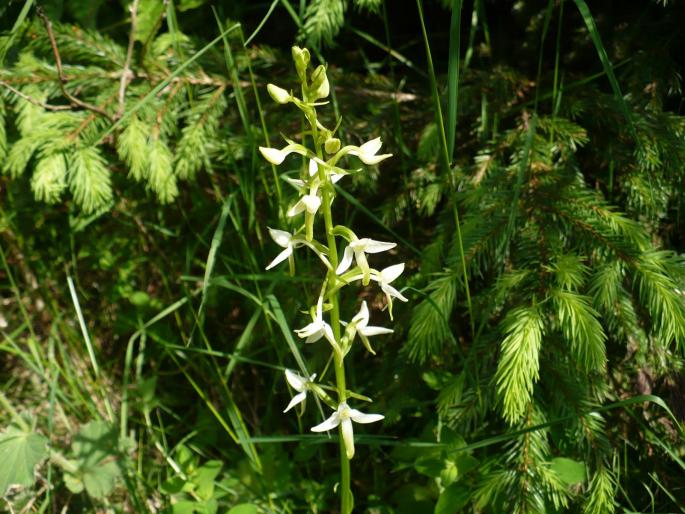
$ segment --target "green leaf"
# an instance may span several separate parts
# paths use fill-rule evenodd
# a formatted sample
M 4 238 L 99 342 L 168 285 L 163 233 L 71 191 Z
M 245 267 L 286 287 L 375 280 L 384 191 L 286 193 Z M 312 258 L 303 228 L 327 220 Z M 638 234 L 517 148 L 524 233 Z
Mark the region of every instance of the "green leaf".
M 183 11 L 190 10 L 198 7 L 204 4 L 208 0 L 179 0 L 178 5 L 178 10 L 182 12 Z
M 454 484 L 444 489 L 444 490 L 441 494 L 435 507 L 434 514 L 452 514 L 456 512 L 460 512 L 463 507 L 468 503 L 469 497 L 469 491 L 467 487 L 462 484 Z
M 214 494 L 215 480 L 221 470 L 222 465 L 221 461 L 209 461 L 199 468 L 197 470 L 193 479 L 193 480 L 197 487 L 196 492 L 199 497 L 208 501 Z
M 430 457 L 421 457 L 417 459 L 414 465 L 416 471 L 427 476 L 432 477 L 439 477 L 444 467 L 444 462 L 442 459 Z
M 245 504 L 240 504 L 235 506 L 229 510 L 227 514 L 257 514 L 258 510 L 257 506 L 253 504 L 243 503 Z
M 75 473 L 65 474 L 65 483 L 70 490 L 76 493 L 84 489 L 93 498 L 103 498 L 110 494 L 114 488 L 117 480 L 121 475 L 119 460 L 119 443 L 116 430 L 110 425 L 101 421 L 95 421 L 84 425 L 76 436 L 72 445 L 72 455 L 78 469 Z
M 587 478 L 587 472 L 585 463 L 567 458 L 563 457 L 559 457 L 552 459 L 550 467 L 559 477 L 562 481 L 568 485 L 576 484 L 585 481 Z
M 137 24 L 135 34 L 135 40 L 142 42 L 146 42 L 159 28 L 161 19 L 164 12 L 165 4 L 162 0 L 140 0 L 137 17 Z
M 12 425 L 0 435 L 0 478 L 0 496 L 3 496 L 11 484 L 29 487 L 34 483 L 34 467 L 47 456 L 47 438 L 30 431 L 24 431 Z

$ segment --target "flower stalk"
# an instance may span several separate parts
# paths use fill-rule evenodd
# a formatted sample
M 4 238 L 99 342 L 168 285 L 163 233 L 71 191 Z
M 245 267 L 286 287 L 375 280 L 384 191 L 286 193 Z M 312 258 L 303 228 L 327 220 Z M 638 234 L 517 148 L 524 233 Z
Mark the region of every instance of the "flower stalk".
M 301 98 L 274 84 L 267 85 L 270 96 L 278 104 L 291 104 L 301 110 L 311 129 L 303 134 L 301 142 L 286 140 L 287 145 L 280 149 L 260 147 L 261 155 L 272 164 L 280 166 L 290 154 L 302 155 L 308 162 L 307 170 L 299 179 L 285 178 L 298 192 L 299 198 L 288 210 L 288 217 L 295 221 L 302 219 L 301 225 L 294 233 L 270 228 L 269 232 L 277 245 L 283 249 L 266 268 L 271 269 L 288 259 L 291 274 L 295 272 L 295 249 L 301 247 L 310 248 L 327 268 L 315 307 L 310 308 L 311 322 L 294 332 L 307 343 L 327 341 L 332 352 L 335 380 L 335 386 L 315 382 L 316 374 L 300 374 L 286 369 L 286 380 L 296 393 L 284 411 L 289 411 L 297 405 L 303 405 L 299 412 L 303 415 L 307 393 L 312 393 L 334 410 L 329 417 L 311 428 L 314 433 L 338 429 L 340 454 L 340 481 L 339 486 L 342 514 L 351 514 L 353 507 L 350 461 L 355 455 L 353 423 L 367 424 L 383 420 L 382 414 L 366 414 L 348 405 L 348 400 L 372 401 L 368 397 L 347 390 L 345 360 L 355 340 L 359 339 L 364 348 L 375 356 L 367 337 L 393 333 L 392 329 L 369 325 L 370 314 L 366 301 L 361 304 L 358 313 L 345 323 L 341 318 L 340 290 L 358 280 L 365 286 L 376 281 L 387 298 L 392 320 L 392 298 L 408 301 L 399 291 L 389 284 L 398 277 L 404 268 L 403 263 L 379 270 L 372 268 L 367 256 L 391 250 L 397 245 L 357 236 L 349 227 L 334 224 L 332 206 L 335 196 L 334 184 L 347 175 L 356 172 L 338 166 L 342 159 L 354 157 L 366 165 L 377 165 L 392 154 L 378 154 L 383 142 L 378 137 L 359 146 L 342 144 L 335 134 L 337 127 L 328 130 L 318 119 L 316 109 L 329 94 L 330 88 L 325 66 L 319 65 L 309 75 L 310 55 L 308 50 L 293 47 L 292 55 L 301 84 Z M 322 218 L 325 243 L 316 240 L 316 220 Z M 338 255 L 337 238 L 342 238 L 347 244 L 341 261 Z M 326 389 L 335 391 L 337 398 L 331 398 Z M 306 146 L 310 137 L 313 148 Z

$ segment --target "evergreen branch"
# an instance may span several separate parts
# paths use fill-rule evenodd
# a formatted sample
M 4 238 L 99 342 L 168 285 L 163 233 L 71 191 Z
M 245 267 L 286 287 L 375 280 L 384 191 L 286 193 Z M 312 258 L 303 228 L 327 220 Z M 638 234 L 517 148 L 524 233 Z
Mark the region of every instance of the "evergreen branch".
M 104 110 L 99 107 L 80 100 L 69 93 L 66 88 L 67 79 L 63 71 L 61 59 L 51 23 L 45 12 L 41 8 L 37 8 L 36 13 L 42 20 L 49 38 L 55 60 L 60 88 L 64 96 L 74 105 L 101 115 L 113 123 L 114 119 Z
M 535 306 L 517 308 L 510 312 L 504 323 L 507 334 L 501 345 L 501 354 L 496 374 L 497 391 L 502 403 L 504 416 L 509 424 L 514 424 L 522 418 L 532 398 L 534 384 L 539 378 L 539 354 L 543 330 L 543 322 L 539 309 Z
M 13 87 L 5 81 L 0 80 L 0 86 L 5 87 L 5 88 L 19 97 L 35 105 L 48 110 L 54 111 L 58 111 L 71 110 L 72 107 L 67 105 L 51 105 L 34 98 L 28 95 Z
M 135 41 L 135 35 L 137 23 L 137 15 L 139 0 L 134 0 L 130 7 L 131 19 L 130 25 L 131 23 L 129 38 L 125 62 L 120 81 L 118 100 L 118 108 L 115 116 L 117 119 L 121 117 L 125 109 L 125 94 L 128 83 L 131 80 L 132 74 L 130 67 Z

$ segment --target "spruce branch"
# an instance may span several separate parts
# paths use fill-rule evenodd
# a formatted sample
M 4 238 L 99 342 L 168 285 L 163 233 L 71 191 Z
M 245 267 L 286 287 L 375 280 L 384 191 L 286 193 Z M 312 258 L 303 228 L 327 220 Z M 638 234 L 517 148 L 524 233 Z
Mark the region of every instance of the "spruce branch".
M 34 98 L 13 87 L 5 81 L 0 80 L 0 86 L 5 87 L 5 88 L 19 97 L 35 105 L 48 110 L 54 111 L 58 111 L 71 110 L 71 106 L 65 105 L 51 105 Z
M 67 91 L 66 86 L 67 78 L 63 71 L 61 59 L 51 22 L 41 7 L 37 7 L 36 13 L 43 23 L 48 36 L 55 60 L 60 88 L 64 96 L 74 105 L 96 113 L 108 119 L 109 121 L 114 122 L 114 119 L 103 109 L 99 107 L 80 100 Z
M 124 65 L 120 81 L 118 97 L 118 108 L 115 117 L 116 119 L 120 119 L 123 114 L 125 107 L 125 94 L 128 83 L 134 77 L 130 68 L 135 41 L 135 34 L 137 26 L 137 15 L 139 0 L 134 0 L 130 7 L 131 19 L 131 23 L 128 46 Z

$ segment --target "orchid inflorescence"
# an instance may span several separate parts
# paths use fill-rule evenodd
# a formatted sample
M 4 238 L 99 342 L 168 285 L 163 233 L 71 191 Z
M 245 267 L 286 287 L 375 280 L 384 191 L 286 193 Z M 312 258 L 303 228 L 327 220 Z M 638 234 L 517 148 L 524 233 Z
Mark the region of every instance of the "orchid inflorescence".
M 324 105 L 330 89 L 325 67 L 321 64 L 308 74 L 310 55 L 308 50 L 293 47 L 292 54 L 301 84 L 301 96 L 272 84 L 268 84 L 268 91 L 273 100 L 280 104 L 293 104 L 302 111 L 310 127 L 302 136 L 302 143 L 287 139 L 283 149 L 260 147 L 260 152 L 266 160 L 275 165 L 281 165 L 291 153 L 303 157 L 304 166 L 299 178 L 284 178 L 299 192 L 299 198 L 286 212 L 286 217 L 295 219 L 303 213 L 304 218 L 300 227 L 292 233 L 286 231 L 268 228 L 272 239 L 283 249 L 265 269 L 271 269 L 288 260 L 291 274 L 295 269 L 294 250 L 305 247 L 314 252 L 326 268 L 326 275 L 315 305 L 310 308 L 311 322 L 294 332 L 307 343 L 325 340 L 332 348 L 336 379 L 335 388 L 316 382 L 316 374 L 310 374 L 303 369 L 304 375 L 288 369 L 284 372 L 287 382 L 296 393 L 284 411 L 288 411 L 300 404 L 302 413 L 308 393 L 313 394 L 333 409 L 333 413 L 321 423 L 311 428 L 312 432 L 323 432 L 338 427 L 347 460 L 352 459 L 355 451 L 352 422 L 369 423 L 384 419 L 381 414 L 366 414 L 348 405 L 348 399 L 372 400 L 346 390 L 344 359 L 357 338 L 370 353 L 374 354 L 369 337 L 393 333 L 392 329 L 370 325 L 370 312 L 366 301 L 362 301 L 356 314 L 347 322 L 340 319 L 338 295 L 341 289 L 359 280 L 365 286 L 375 281 L 385 295 L 392 320 L 392 300 L 408 301 L 391 283 L 403 272 L 404 264 L 398 264 L 379 270 L 372 268 L 368 259 L 370 255 L 392 250 L 397 244 L 357 236 L 350 228 L 332 223 L 331 205 L 336 195 L 335 184 L 347 175 L 360 171 L 347 169 L 339 166 L 343 157 L 353 157 L 368 165 L 376 165 L 392 155 L 379 153 L 383 142 L 378 137 L 359 146 L 351 145 L 343 146 L 335 134 L 337 129 L 329 130 L 318 120 L 316 106 Z M 326 242 L 319 242 L 314 237 L 316 217 L 324 218 Z M 345 247 L 339 260 L 337 242 L 340 238 L 345 241 Z M 338 399 L 333 399 L 325 390 L 336 390 Z M 343 471 L 343 488 L 349 487 L 349 476 L 346 485 Z M 313 149 L 306 146 L 308 140 L 313 141 Z

